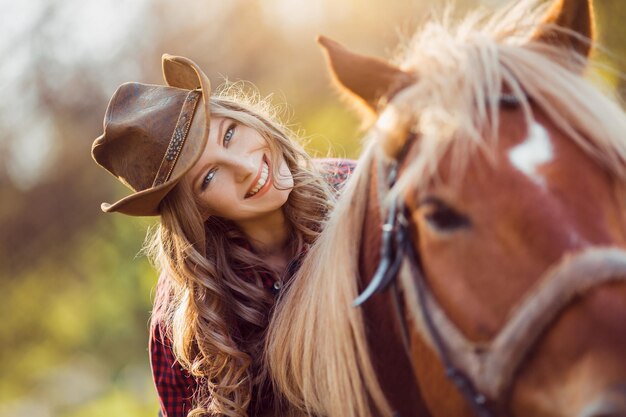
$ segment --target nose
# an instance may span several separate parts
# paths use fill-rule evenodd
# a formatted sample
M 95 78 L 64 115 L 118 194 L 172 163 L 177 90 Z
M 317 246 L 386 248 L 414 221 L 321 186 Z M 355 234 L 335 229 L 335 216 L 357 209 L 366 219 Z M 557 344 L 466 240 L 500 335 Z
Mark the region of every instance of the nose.
M 626 417 L 626 383 L 614 387 L 601 394 L 596 400 L 583 409 L 582 413 L 579 414 L 580 417 Z
M 236 182 L 245 182 L 250 176 L 254 176 L 258 171 L 259 167 L 257 163 L 254 162 L 253 158 L 249 155 L 242 155 L 240 156 L 236 156 L 229 158 L 228 163 L 233 172 L 234 176 Z

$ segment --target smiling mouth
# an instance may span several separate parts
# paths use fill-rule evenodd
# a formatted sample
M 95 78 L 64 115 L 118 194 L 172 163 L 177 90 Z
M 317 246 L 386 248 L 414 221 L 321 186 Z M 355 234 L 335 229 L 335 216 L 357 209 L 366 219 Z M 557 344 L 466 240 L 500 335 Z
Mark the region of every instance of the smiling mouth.
M 266 186 L 269 182 L 269 166 L 268 162 L 263 155 L 262 165 L 256 181 L 252 187 L 245 196 L 245 198 L 249 198 L 254 196 Z

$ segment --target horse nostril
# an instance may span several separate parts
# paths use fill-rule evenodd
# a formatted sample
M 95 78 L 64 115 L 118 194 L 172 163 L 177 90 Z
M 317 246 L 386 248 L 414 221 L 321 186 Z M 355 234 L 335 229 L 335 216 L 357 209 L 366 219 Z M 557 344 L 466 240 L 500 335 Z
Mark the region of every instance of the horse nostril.
M 579 417 L 626 417 L 626 384 L 621 384 L 612 388 L 600 395 L 598 399 L 584 408 L 583 412 L 579 414 Z

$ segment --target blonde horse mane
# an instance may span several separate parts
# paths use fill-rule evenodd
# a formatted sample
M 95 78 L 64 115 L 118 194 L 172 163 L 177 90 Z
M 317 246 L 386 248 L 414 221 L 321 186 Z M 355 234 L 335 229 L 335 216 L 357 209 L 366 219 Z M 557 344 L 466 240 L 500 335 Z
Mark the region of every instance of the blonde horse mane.
M 292 284 L 279 301 L 269 329 L 266 349 L 267 361 L 276 388 L 292 406 L 308 414 L 324 416 L 367 417 L 374 415 L 392 415 L 375 376 L 365 336 L 365 326 L 360 311 L 350 306 L 357 294 L 358 276 L 358 258 L 371 163 L 380 152 L 379 146 L 390 150 L 389 141 L 397 141 L 397 149 L 409 132 L 417 132 L 420 152 L 394 188 L 391 198 L 411 187 L 422 187 L 436 177 L 438 163 L 444 154 L 451 152 L 456 178 L 460 179 L 470 157 L 477 151 L 492 159 L 497 141 L 499 102 L 503 86 L 520 101 L 528 123 L 534 119 L 529 99 L 599 164 L 621 181 L 626 179 L 626 143 L 622 136 L 626 129 L 626 116 L 617 101 L 604 94 L 581 76 L 586 59 L 551 45 L 529 41 L 545 9 L 533 1 L 521 2 L 487 19 L 484 13 L 474 13 L 453 28 L 448 17 L 439 22 L 430 22 L 404 47 L 400 67 L 417 75 L 418 81 L 401 91 L 386 105 L 369 134 L 369 140 L 363 155 L 324 231 L 310 251 Z
M 335 210 L 325 229 L 311 249 L 300 270 L 283 296 L 278 301 L 268 333 L 266 350 L 269 367 L 278 390 L 288 402 L 311 415 L 330 416 L 338 415 L 355 417 L 370 415 L 367 391 L 372 393 L 374 401 L 382 410 L 389 411 L 378 385 L 369 357 L 363 321 L 359 310 L 350 307 L 357 290 L 359 238 L 364 216 L 364 205 L 360 197 L 367 193 L 368 181 L 367 170 L 374 152 L 370 148 L 364 154 L 358 167 L 343 192 L 342 203 Z M 305 285 L 310 282 L 315 275 L 316 285 Z M 312 261 L 324 258 L 323 262 Z

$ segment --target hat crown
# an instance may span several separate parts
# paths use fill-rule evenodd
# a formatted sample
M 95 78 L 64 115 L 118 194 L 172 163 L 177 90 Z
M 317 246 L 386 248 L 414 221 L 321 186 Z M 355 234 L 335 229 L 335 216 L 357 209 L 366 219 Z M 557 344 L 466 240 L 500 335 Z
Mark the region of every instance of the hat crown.
M 136 83 L 126 83 L 119 87 L 112 97 L 106 112 L 104 126 L 104 134 L 96 140 L 93 146 L 93 154 L 96 161 L 134 191 L 142 191 L 151 187 L 156 176 L 173 134 L 179 114 L 188 92 L 177 88 Z

